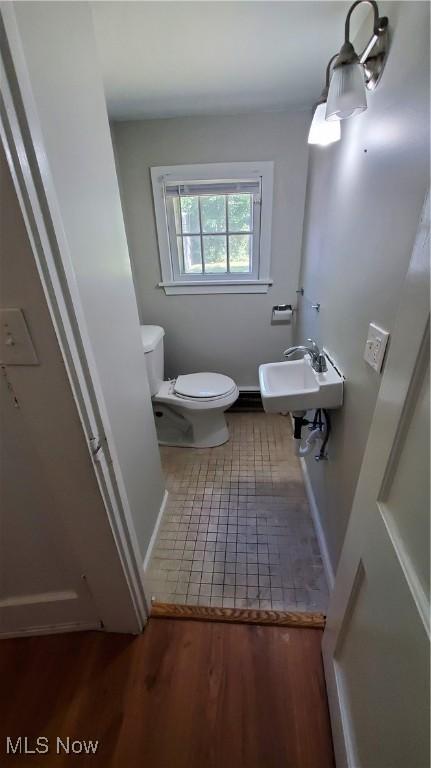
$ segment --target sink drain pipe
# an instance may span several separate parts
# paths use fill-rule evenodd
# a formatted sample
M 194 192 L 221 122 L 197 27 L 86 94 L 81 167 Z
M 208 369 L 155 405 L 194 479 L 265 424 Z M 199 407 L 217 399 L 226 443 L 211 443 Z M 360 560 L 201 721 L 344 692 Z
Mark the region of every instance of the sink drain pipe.
M 324 430 L 324 438 L 320 450 L 319 454 L 315 456 L 315 460 L 318 461 L 327 460 L 327 456 L 326 449 L 329 438 L 331 431 L 331 421 L 329 411 L 323 408 L 323 413 L 325 418 L 326 426 Z
M 316 458 L 320 460 L 325 458 L 324 450 L 326 446 L 329 433 L 327 429 L 322 422 L 320 409 L 316 410 L 314 418 L 312 422 L 305 418 L 305 411 L 299 411 L 292 414 L 294 421 L 294 451 L 296 456 L 304 457 L 310 454 L 316 446 L 317 441 L 323 441 L 321 448 Z M 302 437 L 302 426 L 311 425 L 311 430 L 303 444 Z M 328 424 L 326 411 L 324 411 L 326 422 Z

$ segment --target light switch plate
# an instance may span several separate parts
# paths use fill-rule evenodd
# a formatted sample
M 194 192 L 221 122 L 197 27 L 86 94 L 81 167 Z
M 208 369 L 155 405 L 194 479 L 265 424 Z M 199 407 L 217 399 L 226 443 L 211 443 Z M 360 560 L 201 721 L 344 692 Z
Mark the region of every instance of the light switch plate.
M 369 326 L 367 340 L 365 348 L 364 359 L 375 371 L 380 372 L 382 367 L 388 341 L 390 336 L 389 332 L 379 327 L 372 322 Z
M 0 309 L 0 326 L 1 330 L 0 341 L 0 363 L 3 365 L 38 365 L 39 363 L 33 343 L 22 310 L 18 308 L 11 308 L 7 309 Z

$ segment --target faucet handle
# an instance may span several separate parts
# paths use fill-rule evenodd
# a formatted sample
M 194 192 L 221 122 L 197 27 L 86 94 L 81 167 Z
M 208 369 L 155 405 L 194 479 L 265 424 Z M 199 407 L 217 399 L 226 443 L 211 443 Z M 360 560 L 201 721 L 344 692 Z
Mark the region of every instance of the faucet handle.
M 320 353 L 317 360 L 317 372 L 319 373 L 323 373 L 327 371 L 327 365 L 326 358 L 324 353 Z
M 317 352 L 319 352 L 319 348 L 317 344 L 313 339 L 309 338 L 308 337 L 307 342 L 311 344 L 313 348 L 317 350 Z

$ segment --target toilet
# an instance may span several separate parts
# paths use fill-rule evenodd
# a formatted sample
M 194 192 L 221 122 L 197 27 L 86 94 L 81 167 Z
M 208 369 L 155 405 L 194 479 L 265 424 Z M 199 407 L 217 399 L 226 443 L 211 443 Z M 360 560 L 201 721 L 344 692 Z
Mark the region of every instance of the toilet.
M 208 448 L 224 444 L 230 437 L 224 413 L 236 400 L 239 394 L 238 387 L 230 377 L 221 374 L 208 372 L 179 375 L 176 379 L 164 381 L 164 347 L 163 342 L 164 328 L 154 325 L 142 325 L 141 335 L 154 411 L 158 440 L 160 444 L 181 447 Z

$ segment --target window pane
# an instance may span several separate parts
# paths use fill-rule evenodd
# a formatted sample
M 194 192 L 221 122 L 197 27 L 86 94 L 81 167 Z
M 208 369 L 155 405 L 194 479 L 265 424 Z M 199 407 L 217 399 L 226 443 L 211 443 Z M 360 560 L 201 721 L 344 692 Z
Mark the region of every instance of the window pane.
M 206 233 L 225 232 L 226 230 L 226 210 L 225 195 L 216 195 L 212 196 L 204 196 L 200 197 L 201 207 L 202 231 Z
M 226 237 L 222 235 L 220 236 L 204 236 L 203 240 L 205 272 L 210 274 L 225 273 L 227 272 L 227 252 Z
M 251 270 L 251 245 L 252 235 L 231 235 L 229 238 L 229 253 L 230 273 L 249 273 Z
M 199 236 L 186 236 L 178 239 L 183 241 L 183 270 L 185 274 L 202 274 L 201 245 Z M 181 260 L 180 262 L 180 268 L 181 266 Z
M 184 269 L 183 244 L 183 239 L 181 236 L 177 236 L 176 241 L 177 239 L 177 246 L 178 258 L 179 270 L 182 274 L 185 270 Z
M 191 196 L 181 196 L 181 211 L 182 227 L 183 233 L 194 233 L 196 234 L 200 232 L 198 198 Z
M 252 229 L 252 195 L 248 194 L 232 194 L 228 196 L 228 209 L 229 231 L 246 231 L 250 232 Z

